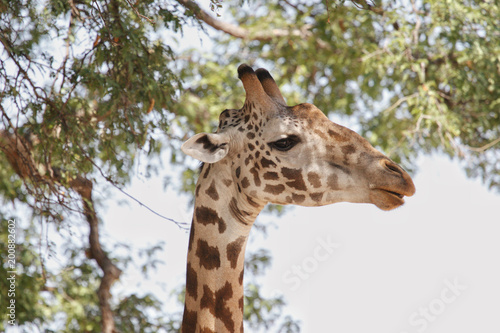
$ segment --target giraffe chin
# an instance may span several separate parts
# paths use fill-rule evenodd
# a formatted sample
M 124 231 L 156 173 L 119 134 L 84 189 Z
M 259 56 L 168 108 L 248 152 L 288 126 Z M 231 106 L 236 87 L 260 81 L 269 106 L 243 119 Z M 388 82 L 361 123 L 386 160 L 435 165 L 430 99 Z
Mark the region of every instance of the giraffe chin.
M 404 204 L 405 203 L 404 199 L 404 195 L 400 194 L 400 193 L 383 189 L 373 189 L 370 194 L 370 199 L 372 203 L 382 210 L 387 211 L 392 210 Z

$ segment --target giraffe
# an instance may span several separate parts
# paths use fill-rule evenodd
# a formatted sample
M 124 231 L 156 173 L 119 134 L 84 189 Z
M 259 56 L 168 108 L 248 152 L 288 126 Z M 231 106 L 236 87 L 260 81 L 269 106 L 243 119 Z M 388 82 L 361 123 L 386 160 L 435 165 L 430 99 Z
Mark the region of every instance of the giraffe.
M 291 107 L 286 104 L 277 85 L 269 72 L 262 68 L 255 71 L 244 63 L 238 69 L 238 75 L 244 86 L 246 97 L 242 110 L 228 109 L 220 113 L 218 130 L 214 133 L 199 133 L 187 140 L 181 147 L 183 152 L 203 162 L 195 191 L 195 203 L 188 247 L 185 304 L 181 331 L 185 333 L 198 332 L 243 332 L 243 276 L 245 249 L 249 233 L 257 216 L 267 203 L 286 205 L 319 206 L 340 202 L 371 203 L 383 210 L 390 210 L 402 205 L 406 196 L 413 196 L 415 188 L 411 178 L 402 168 L 373 147 L 357 133 L 332 122 L 315 105 L 304 103 Z

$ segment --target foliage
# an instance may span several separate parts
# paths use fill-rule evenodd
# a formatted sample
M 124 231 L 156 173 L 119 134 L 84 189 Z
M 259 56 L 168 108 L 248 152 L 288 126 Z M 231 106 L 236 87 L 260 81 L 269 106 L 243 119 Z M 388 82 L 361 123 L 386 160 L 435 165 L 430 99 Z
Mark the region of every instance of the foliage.
M 21 223 L 22 219 L 16 219 L 17 240 L 16 251 L 17 268 L 16 273 L 16 323 L 29 331 L 37 331 L 43 328 L 50 332 L 101 332 L 100 311 L 96 292 L 100 281 L 97 266 L 80 247 L 70 244 L 75 239 L 70 239 L 59 248 L 54 244 L 45 244 L 48 249 L 40 250 L 45 247 L 40 244 L 43 227 L 33 221 L 26 226 Z M 167 328 L 173 324 L 161 310 L 161 302 L 152 295 L 139 295 L 136 290 L 114 299 L 114 312 L 117 329 L 122 332 L 161 332 L 160 328 Z M 134 255 L 135 261 L 138 265 L 143 257 L 140 266 L 147 271 L 155 268 L 158 262 L 156 252 L 161 249 L 162 243 L 139 251 Z M 3 216 L 0 225 L 0 251 L 7 254 L 7 216 Z M 3 260 L 0 272 L 2 290 L 8 290 L 6 283 L 9 269 L 6 267 L 7 261 Z M 115 259 L 125 271 L 132 262 L 132 253 L 127 252 L 131 254 Z M 0 315 L 5 319 L 8 298 L 3 295 L 0 299 Z M 62 266 L 55 266 L 53 258 L 61 258 L 63 255 L 66 259 Z M 7 324 L 2 320 L 0 324 L 0 330 L 4 331 Z M 78 238 L 84 236 L 75 231 L 73 237 Z
M 55 169 L 63 170 L 59 182 L 64 186 L 77 175 L 102 176 L 118 184 L 127 184 L 137 150 L 146 149 L 147 154 L 158 154 L 161 147 L 154 133 L 168 130 L 170 123 L 165 110 L 172 112 L 176 93 L 180 88 L 180 81 L 168 65 L 174 58 L 172 50 L 157 34 L 166 26 L 178 32 L 182 22 L 174 6 L 167 10 L 154 1 L 140 1 L 132 9 L 123 1 L 88 1 L 76 2 L 59 0 L 41 1 L 24 0 L 19 2 L 2 1 L 0 5 L 0 40 L 4 47 L 0 59 L 0 78 L 5 84 L 2 90 L 2 122 L 6 131 L 27 139 L 36 164 L 43 169 L 42 176 L 53 173 Z M 61 219 L 53 211 L 60 211 L 61 203 L 69 201 L 59 191 L 45 191 L 43 179 L 24 184 L 26 188 L 19 194 L 19 183 L 15 188 L 6 184 L 12 183 L 12 174 L 2 173 L 1 192 L 3 197 L 22 200 L 33 205 L 39 210 L 49 212 L 50 217 Z M 152 16 L 157 23 L 150 24 L 143 17 Z M 8 169 L 7 160 L 2 159 L 2 169 Z M 37 199 L 34 203 L 25 196 L 33 195 Z
M 260 294 L 258 286 L 251 284 L 247 284 L 245 292 L 246 293 L 245 297 L 244 318 L 249 325 L 250 329 L 255 330 L 262 324 L 267 331 L 280 314 L 275 311 L 284 305 L 282 298 L 278 298 L 267 300 L 264 299 Z M 266 314 L 267 318 L 263 319 Z

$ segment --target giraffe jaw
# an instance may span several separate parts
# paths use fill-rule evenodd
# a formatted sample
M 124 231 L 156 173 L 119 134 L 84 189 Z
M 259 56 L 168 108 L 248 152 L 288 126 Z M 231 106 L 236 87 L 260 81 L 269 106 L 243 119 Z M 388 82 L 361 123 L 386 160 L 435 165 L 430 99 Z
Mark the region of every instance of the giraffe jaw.
M 404 198 L 405 195 L 395 191 L 381 188 L 376 188 L 371 191 L 370 198 L 373 204 L 374 204 L 379 208 L 386 211 L 394 209 L 404 204 L 405 203 Z

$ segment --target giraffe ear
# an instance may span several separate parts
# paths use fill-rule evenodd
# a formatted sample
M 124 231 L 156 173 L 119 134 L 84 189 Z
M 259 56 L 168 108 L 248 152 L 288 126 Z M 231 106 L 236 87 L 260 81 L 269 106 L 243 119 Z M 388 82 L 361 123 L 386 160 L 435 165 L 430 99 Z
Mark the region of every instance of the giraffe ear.
M 225 157 L 229 150 L 228 144 L 230 140 L 228 135 L 223 133 L 199 133 L 189 139 L 181 146 L 181 150 L 186 154 L 203 162 L 208 163 L 214 163 L 219 161 Z

